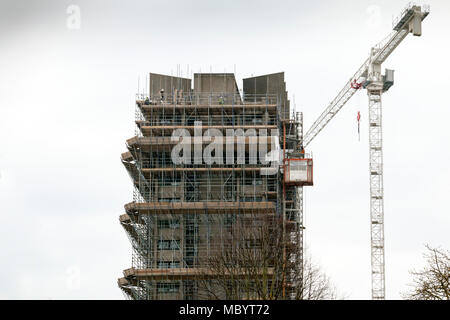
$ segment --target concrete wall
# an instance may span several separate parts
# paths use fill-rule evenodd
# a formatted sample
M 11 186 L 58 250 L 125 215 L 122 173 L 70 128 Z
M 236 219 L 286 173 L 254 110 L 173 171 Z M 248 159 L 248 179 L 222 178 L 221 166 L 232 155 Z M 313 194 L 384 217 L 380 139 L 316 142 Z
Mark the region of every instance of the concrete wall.
M 290 112 L 290 102 L 288 98 L 288 94 L 286 90 L 286 84 L 284 78 L 284 72 L 279 72 L 281 73 L 276 73 L 243 79 L 243 90 L 245 95 L 257 95 L 274 94 L 278 96 L 281 100 L 281 107 L 285 118 L 289 118 Z
M 195 73 L 194 76 L 194 93 L 219 93 L 236 94 L 238 93 L 238 89 L 236 81 L 234 74 L 230 73 Z
M 166 95 L 168 96 L 172 94 L 176 88 L 178 90 L 183 90 L 183 93 L 191 93 L 191 79 L 170 76 L 157 74 L 153 73 L 150 73 L 150 83 L 149 90 L 151 96 L 159 96 L 161 89 L 164 89 Z

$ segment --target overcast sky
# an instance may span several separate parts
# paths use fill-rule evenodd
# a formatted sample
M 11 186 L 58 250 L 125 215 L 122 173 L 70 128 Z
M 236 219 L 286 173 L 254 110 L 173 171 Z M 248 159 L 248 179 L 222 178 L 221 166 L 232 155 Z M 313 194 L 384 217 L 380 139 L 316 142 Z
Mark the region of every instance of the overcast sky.
M 408 1 L 282 1 L 48 1 L 0 0 L 0 298 L 77 299 L 123 299 L 116 281 L 131 264 L 131 246 L 118 221 L 124 204 L 132 201 L 132 185 L 119 157 L 126 149 L 124 141 L 134 135 L 134 100 L 138 79 L 151 72 L 175 75 L 180 64 L 184 76 L 189 71 L 236 72 L 241 87 L 241 79 L 253 75 L 284 71 L 291 101 L 295 98 L 297 110 L 303 112 L 307 129 L 367 57 L 371 47 L 390 33 L 392 17 L 398 15 Z M 450 249 L 450 203 L 448 194 L 450 177 L 449 125 L 450 45 L 448 30 L 450 3 L 444 0 L 430 0 L 431 14 L 423 23 L 423 37 L 408 36 L 382 67 L 395 69 L 395 84 L 384 97 L 385 228 L 387 299 L 399 298 L 411 280 L 408 270 L 423 264 L 424 243 Z M 315 186 L 305 188 L 306 242 L 310 253 L 329 275 L 342 295 L 354 299 L 370 299 L 370 249 L 367 96 L 360 91 L 310 145 L 315 160 Z M 356 112 L 361 111 L 361 142 L 358 142 Z

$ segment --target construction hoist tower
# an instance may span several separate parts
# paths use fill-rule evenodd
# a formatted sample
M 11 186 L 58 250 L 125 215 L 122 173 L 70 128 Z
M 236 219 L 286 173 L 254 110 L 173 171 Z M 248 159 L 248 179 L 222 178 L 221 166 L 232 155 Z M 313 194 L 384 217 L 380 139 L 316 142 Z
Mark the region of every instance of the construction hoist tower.
M 385 270 L 384 247 L 384 219 L 383 174 L 383 162 L 382 111 L 382 94 L 388 90 L 394 83 L 393 70 L 386 70 L 383 76 L 381 70 L 381 65 L 410 32 L 415 36 L 422 36 L 422 22 L 429 13 L 429 6 L 420 6 L 410 3 L 393 23 L 393 31 L 386 39 L 371 49 L 370 56 L 350 79 L 336 97 L 314 123 L 304 136 L 303 144 L 305 148 L 339 111 L 354 94 L 358 90 L 366 88 L 369 100 L 369 159 L 370 181 L 370 209 L 371 243 L 372 289 L 372 299 L 385 299 Z

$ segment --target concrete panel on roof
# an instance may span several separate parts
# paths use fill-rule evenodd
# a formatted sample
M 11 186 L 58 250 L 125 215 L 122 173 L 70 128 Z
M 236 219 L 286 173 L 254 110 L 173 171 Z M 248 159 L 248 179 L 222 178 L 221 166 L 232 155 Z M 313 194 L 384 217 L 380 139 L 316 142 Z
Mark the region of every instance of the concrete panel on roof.
M 199 93 L 217 93 L 234 94 L 238 94 L 239 92 L 235 77 L 235 75 L 231 73 L 194 73 L 194 92 Z
M 286 84 L 284 80 L 284 72 L 281 72 L 265 75 L 264 75 L 243 79 L 243 87 L 244 95 L 277 95 L 280 100 L 281 98 L 281 105 L 283 116 L 285 119 L 289 118 L 290 110 L 290 103 L 286 89 Z
M 191 79 L 164 75 L 154 73 L 150 73 L 150 83 L 149 90 L 151 96 L 159 95 L 161 89 L 165 90 L 166 94 L 170 94 L 174 92 L 174 90 L 183 91 L 183 93 L 191 93 Z
M 279 72 L 281 73 L 277 73 L 247 78 L 243 80 L 244 94 L 282 94 L 285 90 L 284 76 L 284 72 Z

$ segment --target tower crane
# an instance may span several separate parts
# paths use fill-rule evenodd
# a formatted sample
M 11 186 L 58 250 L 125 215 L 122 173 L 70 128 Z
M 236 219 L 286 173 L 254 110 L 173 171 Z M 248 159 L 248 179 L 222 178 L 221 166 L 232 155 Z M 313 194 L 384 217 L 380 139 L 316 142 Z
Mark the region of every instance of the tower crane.
M 410 3 L 401 13 L 399 17 L 393 22 L 393 30 L 389 36 L 371 49 L 369 56 L 313 124 L 303 137 L 303 147 L 307 147 L 312 141 L 325 127 L 358 90 L 365 89 L 368 95 L 369 105 L 369 159 L 370 181 L 370 209 L 371 243 L 372 295 L 372 299 L 385 299 L 385 269 L 384 246 L 383 164 L 382 111 L 382 95 L 394 84 L 393 70 L 386 70 L 383 76 L 381 70 L 381 65 L 405 38 L 410 32 L 415 36 L 422 36 L 422 22 L 430 12 L 429 6 L 420 6 Z

